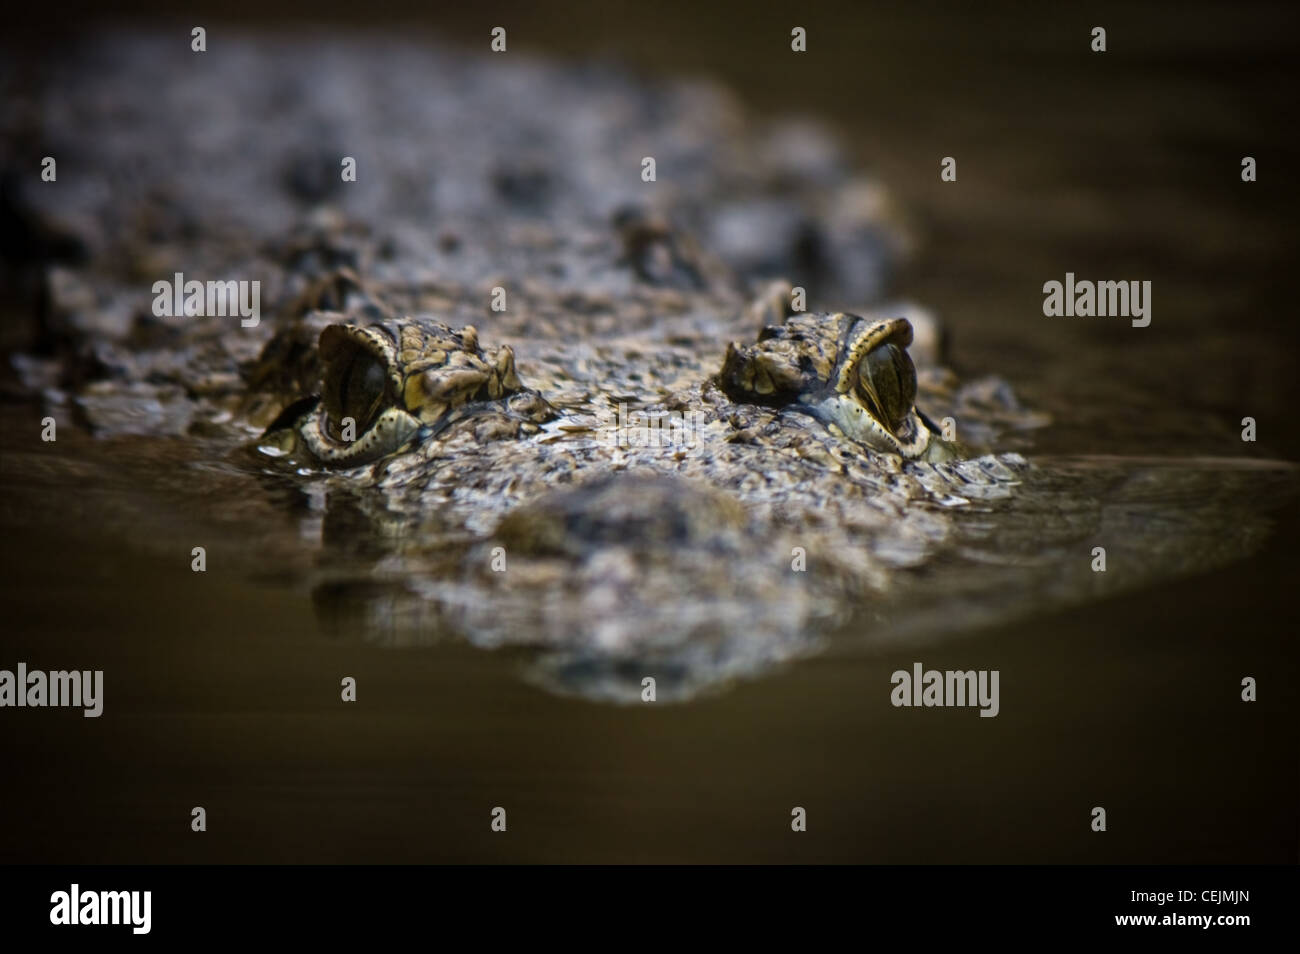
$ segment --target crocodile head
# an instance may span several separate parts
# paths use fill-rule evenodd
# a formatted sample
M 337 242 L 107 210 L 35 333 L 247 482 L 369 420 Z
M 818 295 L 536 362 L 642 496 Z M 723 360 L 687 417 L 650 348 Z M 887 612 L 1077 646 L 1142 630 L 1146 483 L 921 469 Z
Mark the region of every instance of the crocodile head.
M 911 324 L 904 318 L 871 320 L 845 313 L 793 314 L 782 325 L 765 326 L 754 345 L 730 344 L 717 382 L 731 401 L 780 407 L 818 419 L 835 437 L 851 440 L 874 451 L 897 454 L 908 459 L 940 461 L 956 458 L 956 447 L 940 438 L 938 428 L 915 407 L 918 376 L 906 349 L 914 337 Z
M 517 436 L 534 431 L 554 413 L 545 400 L 522 384 L 516 372 L 513 351 L 507 344 L 488 352 L 480 348 L 476 329 L 471 325 L 456 331 L 437 321 L 411 317 L 365 325 L 339 323 L 326 326 L 319 336 L 320 394 L 295 401 L 270 425 L 259 444 L 265 451 L 302 457 L 317 465 L 354 468 L 411 449 L 451 430 L 470 429 L 479 440 Z

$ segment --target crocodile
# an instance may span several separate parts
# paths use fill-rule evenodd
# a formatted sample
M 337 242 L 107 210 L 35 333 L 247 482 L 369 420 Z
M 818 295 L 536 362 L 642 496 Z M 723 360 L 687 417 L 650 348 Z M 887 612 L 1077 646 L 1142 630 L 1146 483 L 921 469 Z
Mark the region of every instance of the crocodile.
M 526 674 L 551 689 L 605 700 L 638 700 L 651 678 L 661 699 L 685 699 L 830 647 L 917 641 L 1043 605 L 1087 599 L 1184 569 L 1171 554 L 1210 551 L 1195 567 L 1244 553 L 1255 543 L 1259 519 L 1231 508 L 1145 534 L 1152 507 L 1142 473 L 1089 461 L 1035 467 L 1022 455 L 1045 420 L 996 375 L 962 379 L 949 367 L 947 334 L 926 308 L 890 298 L 889 277 L 912 243 L 883 186 L 855 170 L 825 128 L 805 120 L 758 120 L 711 82 L 633 79 L 618 69 L 471 53 L 390 38 L 216 36 L 201 56 L 169 34 L 110 33 L 52 66 L 33 111 L 5 107 L 5 138 L 60 159 L 57 183 L 5 175 L 5 243 L 39 288 L 35 345 L 13 360 L 25 386 L 58 421 L 102 436 L 204 441 L 237 467 L 247 487 L 291 487 L 322 520 L 301 567 L 324 630 L 387 645 L 425 645 L 447 637 L 527 651 Z M 152 284 L 176 274 L 259 281 L 270 312 L 251 324 L 223 316 L 158 316 L 149 309 Z M 1099 534 L 1135 557 L 1126 575 L 1090 573 L 1087 551 Z
M 906 319 L 794 313 L 725 349 L 632 342 L 614 363 L 585 361 L 570 346 L 519 376 L 509 347 L 484 350 L 474 326 L 453 330 L 429 317 L 368 323 L 333 322 L 319 332 L 319 393 L 295 399 L 256 441 L 256 452 L 295 472 L 376 491 L 364 499 L 369 523 L 397 528 L 386 534 L 383 574 L 397 590 L 371 607 L 383 606 L 388 618 L 369 617 L 359 628 L 410 641 L 432 632 L 461 631 L 481 645 L 525 644 L 546 649 L 539 671 L 592 695 L 625 699 L 648 675 L 662 684 L 663 699 L 691 695 L 704 686 L 814 649 L 817 631 L 846 621 L 856 600 L 886 585 L 889 569 L 915 564 L 947 532 L 934 507 L 1009 494 L 1018 483 L 1025 461 L 1015 454 L 960 461 L 961 448 L 913 405 L 918 377 L 906 350 L 912 327 Z M 611 383 L 650 382 L 670 373 L 678 389 L 612 393 L 623 407 L 611 406 Z M 741 315 L 762 314 L 788 287 L 771 288 Z M 457 570 L 438 564 L 460 553 Z M 288 349 L 275 342 L 267 348 L 277 358 Z

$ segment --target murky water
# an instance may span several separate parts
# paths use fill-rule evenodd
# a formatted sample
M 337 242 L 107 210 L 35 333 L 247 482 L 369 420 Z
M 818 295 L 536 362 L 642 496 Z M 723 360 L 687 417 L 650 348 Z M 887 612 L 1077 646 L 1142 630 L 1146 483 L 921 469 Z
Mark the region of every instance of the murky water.
M 75 711 L 5 710 L 0 756 L 6 776 L 0 858 L 25 861 L 822 860 L 851 861 L 1296 861 L 1299 794 L 1297 731 L 1296 483 L 1300 445 L 1289 273 L 1295 250 L 1283 209 L 1295 195 L 1279 173 L 1294 149 L 1282 121 L 1285 38 L 1269 8 L 1244 7 L 1229 24 L 1209 8 L 1184 10 L 1175 36 L 1164 17 L 1107 10 L 1113 52 L 1090 60 L 1081 25 L 1027 17 L 883 18 L 846 31 L 829 11 L 807 25 L 820 59 L 773 70 L 754 37 L 787 24 L 750 16 L 743 41 L 722 44 L 662 20 L 596 24 L 579 39 L 519 16 L 521 43 L 554 52 L 605 47 L 655 68 L 718 72 L 761 108 L 781 112 L 815 105 L 894 189 L 922 247 L 897 290 L 935 309 L 953 330 L 952 363 L 965 373 L 998 372 L 1053 423 L 1018 446 L 1068 499 L 1107 508 L 1110 529 L 1144 543 L 1111 551 L 1113 588 L 1054 600 L 1060 565 L 1044 556 L 1031 521 L 997 520 L 994 541 L 969 520 L 970 550 L 1004 558 L 975 576 L 937 570 L 939 615 L 923 613 L 927 576 L 909 581 L 921 607 L 894 626 L 680 705 L 622 707 L 558 695 L 530 683 L 525 655 L 477 650 L 454 638 L 398 649 L 358 627 L 327 625 L 308 581 L 319 562 L 320 520 L 292 484 L 255 479 L 217 446 L 130 438 L 101 441 L 63 430 L 55 446 L 40 442 L 34 407 L 12 402 L 0 409 L 5 665 L 105 669 L 109 718 L 83 719 Z M 1153 324 L 1043 317 L 1041 285 L 1070 271 L 1083 277 L 1151 279 Z M 928 668 L 1000 670 L 1001 713 L 891 707 L 890 674 L 920 661 Z M 1242 154 L 1260 155 L 1261 181 L 1244 186 L 1236 171 Z M 177 573 L 199 542 L 208 549 L 207 574 Z M 508 807 L 509 835 L 489 832 L 490 808 Z M 359 680 L 355 707 L 337 701 L 341 676 Z M 958 183 L 939 182 L 939 158 L 958 157 Z M 208 834 L 189 832 L 191 806 L 208 808 Z M 1259 702 L 1240 702 L 1241 677 L 1259 679 Z M 794 805 L 809 810 L 808 833 L 789 832 Z M 1089 831 L 1092 806 L 1107 807 L 1109 831 Z M 1259 442 L 1241 442 L 1241 417 L 1258 420 Z M 468 41 L 477 27 L 453 21 L 445 28 Z

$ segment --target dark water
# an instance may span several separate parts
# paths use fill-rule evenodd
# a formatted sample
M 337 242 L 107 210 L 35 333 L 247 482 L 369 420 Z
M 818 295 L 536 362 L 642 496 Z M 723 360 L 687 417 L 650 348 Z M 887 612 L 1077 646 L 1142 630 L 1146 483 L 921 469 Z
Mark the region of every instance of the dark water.
M 130 439 L 101 442 L 63 431 L 56 445 L 41 444 L 33 406 L 4 405 L 0 502 L 5 616 L 2 665 L 105 669 L 107 714 L 97 721 L 70 710 L 3 710 L 0 859 L 67 862 L 545 860 L 1295 862 L 1300 855 L 1300 749 L 1297 744 L 1297 507 L 1270 477 L 1246 508 L 1263 526 L 1250 556 L 1079 607 L 1025 613 L 990 627 L 953 619 L 952 638 L 909 648 L 829 652 L 685 705 L 618 707 L 555 696 L 520 679 L 522 659 L 454 643 L 402 651 L 327 633 L 299 580 L 305 556 L 271 494 L 249 494 L 238 472 L 210 465 L 205 448 Z M 565 24 L 520 6 L 501 13 L 520 48 L 563 55 L 603 50 L 647 70 L 717 74 L 763 112 L 811 111 L 831 121 L 891 188 L 920 245 L 897 290 L 937 310 L 953 331 L 952 363 L 962 372 L 998 372 L 1054 420 L 1025 452 L 1031 457 L 1300 459 L 1294 322 L 1290 103 L 1295 42 L 1279 6 L 1100 8 L 1068 14 L 982 6 L 959 13 L 867 16 L 843 5 L 800 16 L 811 37 L 807 59 L 781 57 L 789 15 L 654 8 L 614 16 L 593 3 Z M 890 673 L 920 660 L 929 668 L 1001 670 L 1001 715 L 982 720 L 970 709 L 894 709 L 889 702 Z M 1042 316 L 1042 282 L 1077 276 L 1153 281 L 1153 324 Z M 1207 465 L 1169 463 L 1151 491 L 1177 510 L 1226 506 L 1216 495 L 1177 495 L 1176 477 Z M 469 44 L 487 29 L 463 12 L 432 26 Z M 1088 53 L 1088 29 L 1105 24 L 1111 52 Z M 190 547 L 208 547 L 208 573 L 188 573 Z M 355 707 L 337 701 L 343 674 L 359 680 Z M 1260 182 L 1240 182 L 1240 156 L 1259 159 Z M 191 806 L 208 809 L 209 832 L 189 832 Z M 507 807 L 509 833 L 490 833 L 489 811 Z M 939 159 L 957 157 L 958 182 L 940 183 Z M 1240 679 L 1259 679 L 1259 702 L 1240 702 Z M 1241 417 L 1258 420 L 1258 443 L 1240 441 Z M 789 831 L 794 805 L 808 809 L 808 832 Z M 1107 807 L 1108 832 L 1088 829 L 1094 805 Z

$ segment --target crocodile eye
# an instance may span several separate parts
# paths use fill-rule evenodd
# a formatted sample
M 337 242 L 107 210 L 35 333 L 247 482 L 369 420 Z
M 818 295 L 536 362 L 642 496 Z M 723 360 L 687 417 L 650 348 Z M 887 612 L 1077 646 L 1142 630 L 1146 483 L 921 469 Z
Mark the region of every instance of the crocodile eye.
M 359 349 L 352 355 L 348 366 L 338 378 L 338 391 L 333 406 L 339 409 L 339 420 L 329 422 L 341 435 L 342 419 L 350 417 L 355 421 L 355 429 L 358 436 L 367 429 L 378 412 L 385 393 L 387 375 L 378 360 L 368 353 Z
M 892 343 L 888 343 L 875 348 L 858 365 L 858 390 L 880 422 L 896 435 L 915 402 L 917 382 L 914 366 L 906 350 Z

